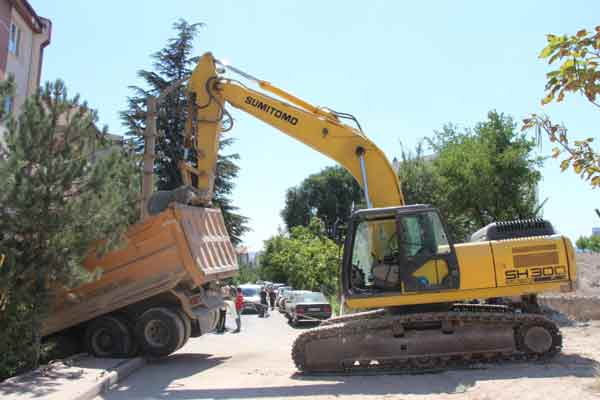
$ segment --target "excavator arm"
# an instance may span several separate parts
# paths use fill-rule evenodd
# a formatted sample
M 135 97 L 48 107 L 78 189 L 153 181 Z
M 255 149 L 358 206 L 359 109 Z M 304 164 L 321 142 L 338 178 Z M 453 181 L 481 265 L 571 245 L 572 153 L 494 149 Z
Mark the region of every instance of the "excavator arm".
M 182 161 L 180 165 L 185 184 L 192 185 L 199 189 L 203 204 L 209 204 L 213 195 L 215 174 L 219 137 L 223 128 L 223 120 L 227 112 L 225 108 L 226 103 L 249 114 L 334 160 L 350 172 L 364 190 L 367 207 L 385 207 L 405 205 L 399 181 L 396 173 L 383 152 L 359 130 L 341 122 L 337 114 L 331 111 L 313 106 L 267 82 L 259 80 L 232 68 L 236 72 L 256 81 L 262 89 L 282 99 L 280 100 L 266 94 L 248 88 L 237 81 L 221 77 L 217 68 L 218 61 L 214 59 L 211 53 L 206 53 L 201 57 L 188 83 L 188 90 L 192 97 L 190 113 L 187 124 L 185 142 L 188 148 L 195 148 L 198 166 L 194 167 Z

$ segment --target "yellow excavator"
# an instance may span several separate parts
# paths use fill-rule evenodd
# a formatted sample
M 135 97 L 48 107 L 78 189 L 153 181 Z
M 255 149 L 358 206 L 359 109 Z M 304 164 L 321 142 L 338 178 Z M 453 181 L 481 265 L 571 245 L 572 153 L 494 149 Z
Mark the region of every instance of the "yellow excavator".
M 341 295 L 343 306 L 367 311 L 338 317 L 300 334 L 293 345 L 292 357 L 298 369 L 304 372 L 331 372 L 382 369 L 386 370 L 417 371 L 450 367 L 467 363 L 508 359 L 535 359 L 552 356 L 561 350 L 562 340 L 557 325 L 540 313 L 535 294 L 550 291 L 568 292 L 574 289 L 576 270 L 574 247 L 567 237 L 557 234 L 546 220 L 534 219 L 492 223 L 475 233 L 469 242 L 455 244 L 448 236 L 438 210 L 430 205 L 405 205 L 398 175 L 383 153 L 363 132 L 354 115 L 314 106 L 269 83 L 216 60 L 209 52 L 200 59 L 188 83 L 190 110 L 185 136 L 187 150 L 196 152 L 195 165 L 181 161 L 180 167 L 185 183 L 197 189 L 200 205 L 211 206 L 219 137 L 223 129 L 228 129 L 232 119 L 226 108 L 227 104 L 255 117 L 334 160 L 348 170 L 362 187 L 367 208 L 355 211 L 348 221 L 341 268 Z M 255 84 L 262 90 L 253 90 L 231 77 L 234 73 Z

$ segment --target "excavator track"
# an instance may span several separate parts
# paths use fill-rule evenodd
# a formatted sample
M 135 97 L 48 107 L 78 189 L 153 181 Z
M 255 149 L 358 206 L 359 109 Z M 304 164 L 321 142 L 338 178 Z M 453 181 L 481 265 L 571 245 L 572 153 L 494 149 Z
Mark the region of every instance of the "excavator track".
M 540 314 L 530 314 L 507 311 L 501 307 L 469 305 L 465 304 L 449 312 L 437 312 L 400 315 L 387 314 L 379 311 L 360 316 L 342 317 L 337 321 L 308 330 L 299 335 L 293 345 L 292 357 L 298 370 L 304 373 L 374 373 L 379 372 L 402 373 L 419 373 L 457 368 L 463 368 L 482 363 L 494 363 L 502 361 L 537 360 L 549 358 L 561 351 L 562 337 L 555 323 Z
M 352 314 L 348 314 L 331 318 L 330 319 L 321 321 L 321 325 L 330 325 L 342 323 L 355 320 L 363 320 L 379 318 L 385 316 L 387 313 L 385 309 L 377 309 L 379 310 L 374 310 L 356 313 Z

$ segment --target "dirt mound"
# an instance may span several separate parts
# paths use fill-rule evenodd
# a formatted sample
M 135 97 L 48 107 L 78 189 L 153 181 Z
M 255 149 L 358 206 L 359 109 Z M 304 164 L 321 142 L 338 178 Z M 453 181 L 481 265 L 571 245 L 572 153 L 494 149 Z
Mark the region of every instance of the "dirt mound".
M 600 296 L 600 253 L 577 253 L 577 294 L 586 295 L 591 295 Z
M 575 320 L 581 321 L 594 320 L 600 320 L 600 297 L 596 296 L 566 295 L 544 295 L 539 298 L 539 303 L 559 312 Z
M 600 320 L 600 254 L 596 253 L 577 253 L 577 289 L 574 293 L 558 294 L 549 294 L 540 296 L 539 301 L 541 304 L 559 312 L 573 319 L 581 321 L 592 320 Z

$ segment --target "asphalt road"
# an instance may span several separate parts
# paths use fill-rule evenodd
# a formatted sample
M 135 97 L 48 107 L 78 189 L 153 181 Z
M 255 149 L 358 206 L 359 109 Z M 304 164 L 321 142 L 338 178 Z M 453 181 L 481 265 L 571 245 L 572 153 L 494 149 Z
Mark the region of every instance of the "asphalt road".
M 564 353 L 548 363 L 517 363 L 481 366 L 473 369 L 421 375 L 336 376 L 309 377 L 297 374 L 290 356 L 291 343 L 301 330 L 290 327 L 283 316 L 276 311 L 263 320 L 255 315 L 243 315 L 242 332 L 238 334 L 209 335 L 190 340 L 186 346 L 166 359 L 153 362 L 137 372 L 99 399 L 272 399 L 283 398 L 306 399 L 475 399 L 479 400 L 516 399 L 524 400 L 537 399 L 599 399 L 600 379 L 596 377 L 600 358 L 600 323 L 563 328 L 566 344 Z

